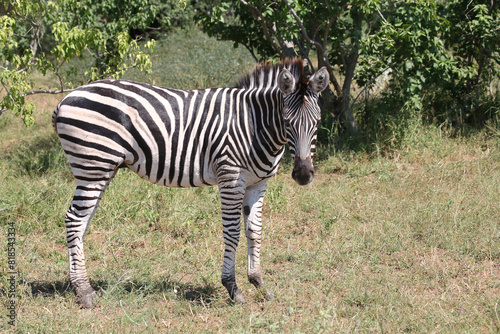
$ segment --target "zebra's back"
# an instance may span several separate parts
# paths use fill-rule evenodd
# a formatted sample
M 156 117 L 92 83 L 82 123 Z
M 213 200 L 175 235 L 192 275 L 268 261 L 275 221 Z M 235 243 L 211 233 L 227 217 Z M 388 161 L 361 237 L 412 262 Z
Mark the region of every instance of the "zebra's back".
M 212 185 L 217 183 L 215 172 L 212 167 L 219 159 L 224 159 L 227 152 L 223 147 L 231 128 L 235 106 L 228 100 L 239 90 L 232 88 L 224 88 L 187 91 L 168 89 L 140 83 L 120 80 L 103 80 L 79 88 L 68 95 L 59 105 L 54 114 L 53 121 L 74 172 L 75 176 L 87 174 L 91 166 L 105 170 L 109 170 L 121 166 L 127 166 L 143 178 L 151 182 L 163 185 L 176 187 Z

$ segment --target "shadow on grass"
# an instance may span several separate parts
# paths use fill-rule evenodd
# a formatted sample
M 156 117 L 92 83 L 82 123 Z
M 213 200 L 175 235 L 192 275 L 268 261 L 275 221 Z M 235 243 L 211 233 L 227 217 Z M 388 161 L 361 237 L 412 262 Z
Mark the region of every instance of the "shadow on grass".
M 69 281 L 43 282 L 35 281 L 37 282 L 28 282 L 27 285 L 30 286 L 32 295 L 35 297 L 52 297 L 56 295 L 62 295 L 68 292 L 72 292 L 73 291 L 70 285 Z
M 189 283 L 181 283 L 171 280 L 145 282 L 131 281 L 124 283 L 118 285 L 112 282 L 102 281 L 91 281 L 91 284 L 98 294 L 109 292 L 114 294 L 119 293 L 129 294 L 131 293 L 144 295 L 163 295 L 166 293 L 174 299 L 190 301 L 200 305 L 206 306 L 221 298 L 219 288 L 211 284 L 197 285 Z M 31 287 L 31 292 L 34 297 L 38 297 L 51 298 L 57 295 L 65 295 L 69 293 L 74 294 L 74 290 L 71 286 L 69 281 L 58 281 L 52 282 L 34 281 L 26 284 Z
M 19 175 L 27 175 L 31 177 L 36 177 L 43 176 L 44 174 L 64 171 L 64 175 L 70 179 L 71 173 L 67 160 L 59 142 L 58 135 L 54 134 L 49 136 L 39 136 L 29 142 L 25 142 L 12 149 L 6 158 L 11 168 Z

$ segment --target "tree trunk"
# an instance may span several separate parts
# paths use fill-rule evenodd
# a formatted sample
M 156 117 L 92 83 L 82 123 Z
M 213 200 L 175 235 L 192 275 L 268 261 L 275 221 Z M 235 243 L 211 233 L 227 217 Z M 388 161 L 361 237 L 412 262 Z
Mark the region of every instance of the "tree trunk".
M 351 57 L 349 64 L 346 68 L 346 76 L 342 88 L 331 72 L 331 81 L 334 87 L 335 93 L 328 87 L 321 95 L 320 100 L 323 110 L 324 110 L 332 114 L 335 118 L 339 120 L 339 126 L 345 128 L 352 136 L 357 137 L 359 133 L 352 111 L 351 104 L 350 105 L 351 98 L 350 96 L 351 86 L 354 74 L 354 70 L 357 63 L 358 55 L 356 51 L 355 57 Z M 318 54 L 318 69 L 325 65 L 321 60 L 323 57 Z
M 343 121 L 347 127 L 348 131 L 353 135 L 357 137 L 359 133 L 353 114 L 351 102 L 351 88 L 357 62 L 359 55 L 357 46 L 355 47 L 352 53 L 349 58 L 347 63 L 345 67 L 345 77 L 342 89 L 343 93 L 341 107 L 342 105 L 341 114 Z

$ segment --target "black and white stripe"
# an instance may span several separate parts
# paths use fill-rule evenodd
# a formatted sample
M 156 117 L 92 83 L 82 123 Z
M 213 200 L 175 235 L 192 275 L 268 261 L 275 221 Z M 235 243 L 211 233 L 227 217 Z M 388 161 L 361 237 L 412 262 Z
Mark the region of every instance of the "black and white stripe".
M 77 185 L 73 200 L 65 218 L 69 253 L 70 280 L 76 291 L 79 303 L 86 307 L 91 307 L 94 294 L 87 277 L 83 249 L 83 237 L 105 189 L 119 168 L 126 167 L 152 183 L 173 187 L 194 187 L 208 185 L 218 185 L 220 191 L 225 248 L 222 279 L 232 298 L 239 302 L 245 302 L 235 283 L 234 257 L 240 234 L 240 220 L 243 213 L 248 246 L 248 274 L 250 281 L 260 288 L 264 287 L 260 270 L 259 249 L 261 237 L 261 208 L 268 178 L 275 174 L 283 152 L 284 144 L 288 142 L 296 163 L 292 176 L 300 185 L 311 182 L 314 173 L 311 160 L 320 112 L 317 102 L 318 94 L 328 84 L 328 72 L 323 68 L 309 79 L 305 77 L 302 60 L 296 59 L 280 64 L 261 64 L 255 71 L 241 79 L 237 87 L 196 90 L 179 90 L 122 80 L 102 80 L 80 87 L 65 97 L 54 112 L 53 123 L 72 169 Z

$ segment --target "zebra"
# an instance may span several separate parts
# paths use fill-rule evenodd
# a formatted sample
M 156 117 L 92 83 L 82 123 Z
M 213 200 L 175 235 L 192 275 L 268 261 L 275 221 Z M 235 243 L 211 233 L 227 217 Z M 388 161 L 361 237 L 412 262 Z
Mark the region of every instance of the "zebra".
M 219 189 L 224 242 L 224 251 L 221 280 L 233 302 L 240 305 L 246 302 L 235 281 L 235 252 L 239 242 L 242 213 L 248 249 L 248 261 L 247 274 L 249 281 L 269 299 L 273 298 L 273 293 L 267 289 L 261 274 L 260 251 L 262 228 L 261 218 L 263 199 L 268 180 L 276 173 L 287 142 L 294 161 L 292 177 L 300 186 L 311 182 L 315 174 L 312 161 L 320 118 L 319 95 L 329 84 L 329 72 L 323 67 L 310 77 L 306 76 L 303 59 L 296 58 L 274 63 L 261 63 L 251 72 L 241 78 L 235 87 L 192 90 L 171 89 L 133 81 L 105 79 L 79 87 L 63 98 L 54 111 L 52 121 L 76 181 L 76 189 L 65 219 L 69 260 L 69 278 L 81 308 L 92 308 L 96 294 L 89 281 L 85 263 L 83 240 L 103 193 L 119 169 L 127 167 L 143 178 L 155 184 L 172 187 L 193 187 L 217 185 Z

